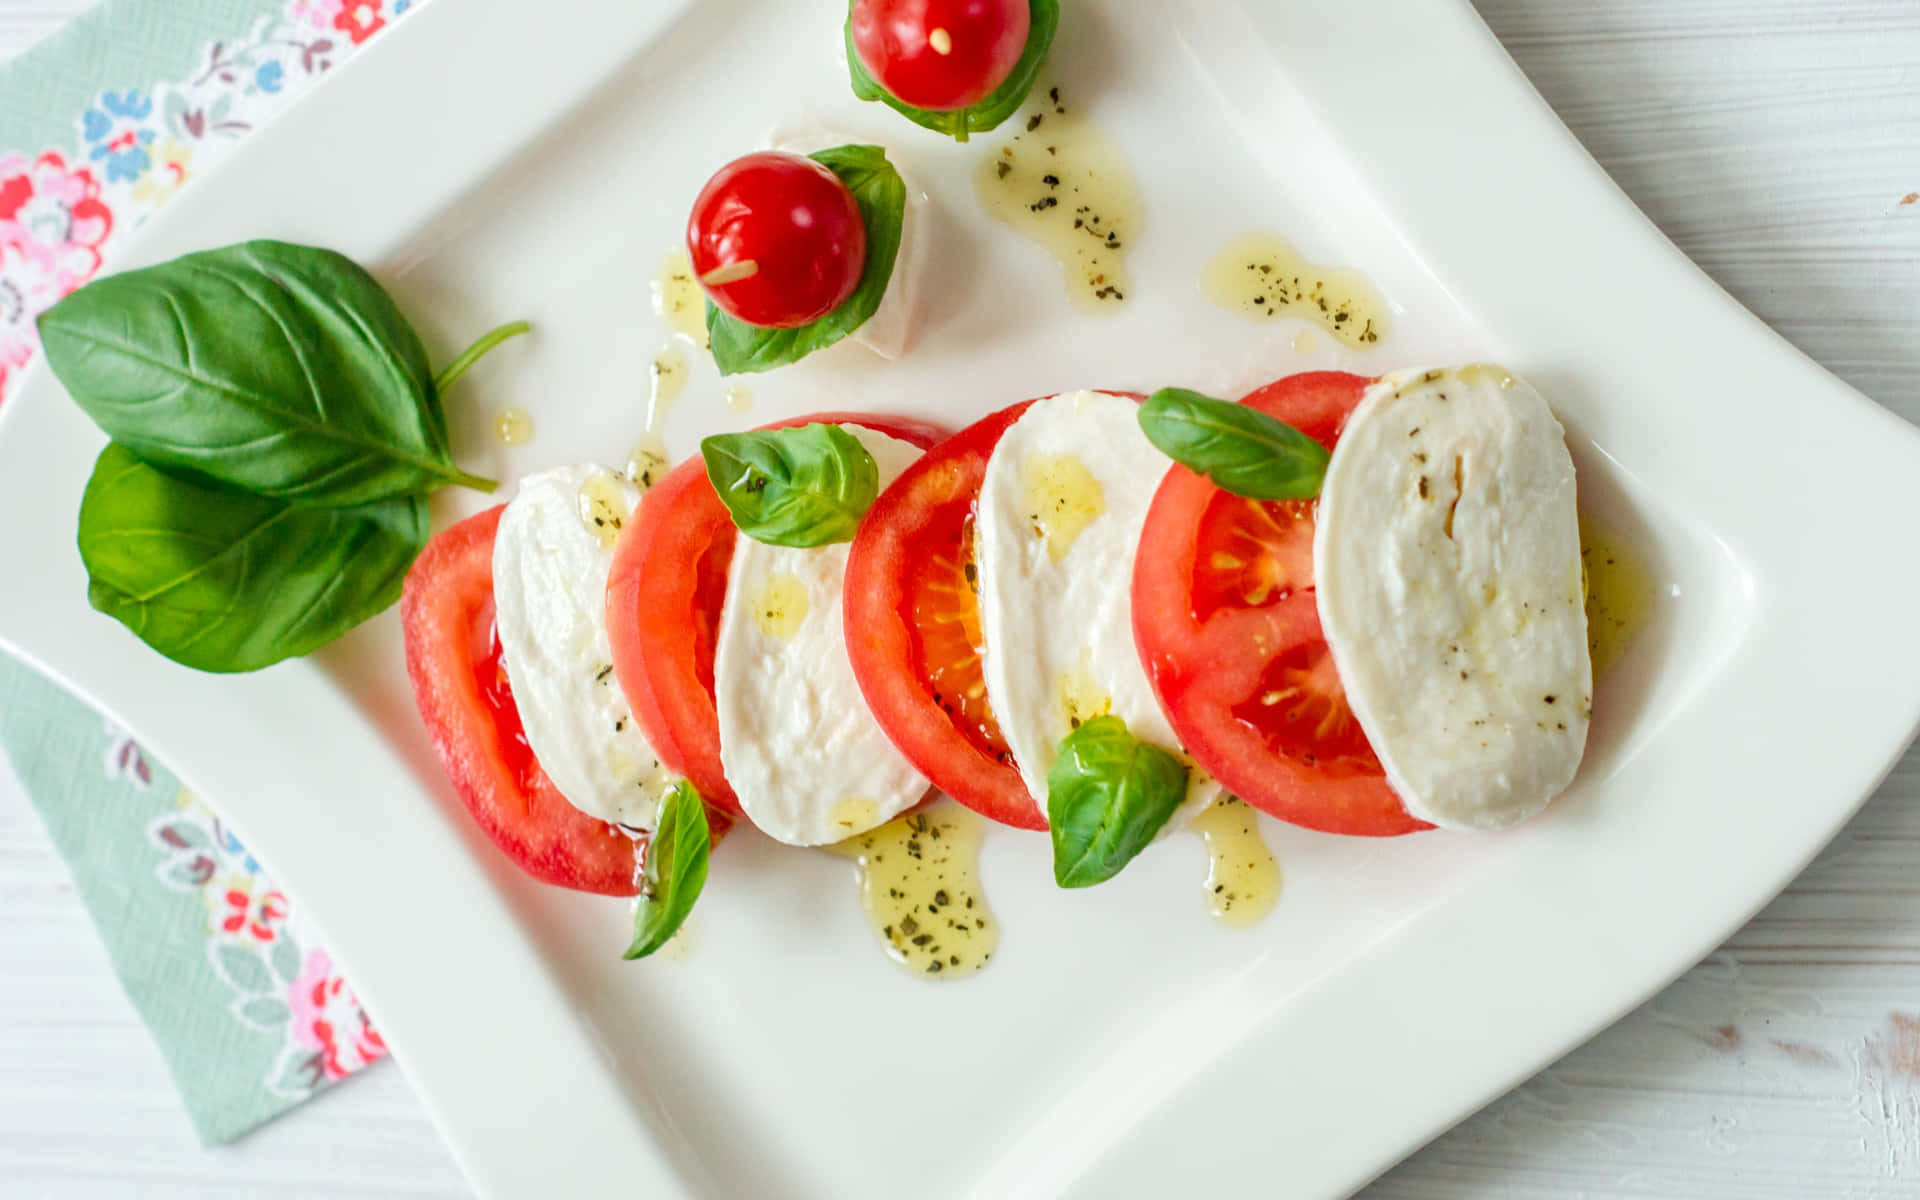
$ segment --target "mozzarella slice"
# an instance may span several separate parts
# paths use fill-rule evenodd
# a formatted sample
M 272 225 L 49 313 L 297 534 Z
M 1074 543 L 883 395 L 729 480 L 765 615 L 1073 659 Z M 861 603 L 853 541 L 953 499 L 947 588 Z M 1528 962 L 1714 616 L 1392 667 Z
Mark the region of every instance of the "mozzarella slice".
M 917 314 L 927 246 L 924 228 L 930 199 L 903 167 L 897 153 L 889 150 L 888 157 L 906 185 L 906 196 L 899 246 L 889 284 L 877 311 L 847 337 L 885 360 L 900 358 L 909 346 Z M 776 131 L 768 140 L 772 149 L 807 155 L 840 145 L 869 144 L 870 140 L 811 125 Z
M 791 845 L 817 845 L 840 841 L 876 827 L 918 802 L 931 786 L 893 746 L 871 714 L 856 681 L 845 644 L 843 620 L 843 577 L 848 554 L 847 544 L 808 549 L 772 546 L 740 536 L 731 563 L 716 648 L 714 680 L 723 769 L 749 819 L 767 835 Z M 845 425 L 875 458 L 883 490 L 922 452 L 917 447 L 861 426 Z
M 638 828 L 651 828 L 670 777 L 632 716 L 613 669 L 605 621 L 605 597 L 615 535 L 640 498 L 640 491 L 624 477 L 595 465 L 567 466 L 524 478 L 500 519 L 493 552 L 495 620 L 508 678 L 530 747 L 560 793 L 589 816 Z
M 1352 415 L 1332 455 L 1319 502 L 1314 550 L 1318 612 L 1347 696 L 1394 789 L 1412 815 L 1445 828 L 1488 829 L 1508 826 L 1542 809 L 1572 781 L 1582 757 L 1590 718 L 1591 676 L 1584 609 L 1574 469 L 1562 428 L 1537 390 L 1498 367 L 1482 366 L 1390 374 L 1371 388 Z
M 1175 751 L 1180 744 L 1155 697 L 1135 647 L 1130 603 L 1134 560 L 1149 504 L 1171 461 L 1149 442 L 1138 426 L 1138 405 L 1125 396 L 1084 390 L 1036 401 L 1005 433 L 989 459 L 976 512 L 975 553 L 983 638 L 983 670 L 989 701 L 1027 788 L 1045 814 L 1047 779 L 1061 741 L 1080 722 L 1109 712 L 1122 718 L 1134 737 Z M 1220 794 L 1219 785 L 1194 768 L 1186 806 L 1165 828 L 1177 828 Z

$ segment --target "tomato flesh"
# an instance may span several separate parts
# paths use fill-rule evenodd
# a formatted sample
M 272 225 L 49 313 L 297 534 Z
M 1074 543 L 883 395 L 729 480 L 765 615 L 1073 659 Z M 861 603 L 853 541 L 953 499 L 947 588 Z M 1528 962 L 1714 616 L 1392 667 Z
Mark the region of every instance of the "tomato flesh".
M 1006 429 L 1027 409 L 1027 401 L 991 415 L 930 450 L 891 485 L 870 510 L 849 551 L 845 595 L 846 640 L 854 671 L 869 707 L 894 744 L 936 787 L 991 819 L 1022 828 L 1043 829 L 1046 822 L 1025 787 L 987 700 L 980 654 L 979 607 L 973 579 L 973 511 L 990 454 Z
M 1023 54 L 1031 30 L 1030 0 L 855 0 L 850 17 L 855 50 L 870 75 L 893 97 L 913 107 L 936 111 L 962 110 L 986 98 L 1005 82 Z
M 1190 755 L 1230 791 L 1280 819 L 1328 833 L 1391 837 L 1430 827 L 1406 814 L 1349 706 L 1318 620 L 1313 575 L 1314 502 L 1258 502 L 1233 496 L 1178 465 L 1164 479 L 1149 511 L 1136 564 L 1133 598 L 1136 643 L 1163 708 Z M 1336 371 L 1292 376 L 1251 393 L 1243 402 L 1286 422 L 1331 448 L 1370 380 Z
M 639 843 L 615 826 L 581 813 L 555 788 L 527 743 L 516 704 L 501 661 L 492 597 L 492 548 L 502 508 L 496 507 L 443 531 L 430 541 L 406 577 L 401 604 L 408 670 L 418 708 L 443 767 L 467 810 L 492 841 L 527 873 L 547 883 L 608 895 L 633 896 Z
M 607 599 L 607 627 L 616 676 L 643 731 L 666 767 L 688 778 L 710 805 L 734 817 L 744 816 L 736 793 L 724 775 L 714 694 L 714 657 L 737 530 L 707 477 L 702 459 L 684 461 L 651 488 L 620 536 L 610 572 Z M 818 423 L 860 425 L 924 448 L 939 441 L 944 431 L 923 421 L 850 413 L 821 413 L 773 423 L 767 429 Z
M 809 324 L 836 309 L 856 291 L 867 260 L 867 233 L 857 202 L 845 184 L 830 169 L 806 156 L 767 150 L 745 156 L 721 168 L 701 190 L 688 219 L 687 246 L 693 270 L 716 305 L 739 320 L 759 327 L 788 328 Z

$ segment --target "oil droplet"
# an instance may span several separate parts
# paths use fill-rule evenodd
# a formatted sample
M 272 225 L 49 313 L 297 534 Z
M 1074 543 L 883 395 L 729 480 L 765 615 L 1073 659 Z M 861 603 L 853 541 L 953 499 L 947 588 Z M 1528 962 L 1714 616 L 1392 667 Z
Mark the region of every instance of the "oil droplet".
M 726 388 L 724 392 L 724 398 L 727 408 L 731 411 L 738 413 L 746 412 L 752 405 L 752 394 L 749 388 L 742 385 L 733 385 Z
M 799 630 L 809 610 L 809 599 L 805 584 L 793 574 L 779 573 L 770 576 L 761 584 L 753 599 L 753 615 L 760 629 L 769 636 L 785 640 L 791 639 Z
M 494 423 L 494 435 L 501 445 L 510 447 L 523 445 L 530 441 L 534 432 L 534 423 L 531 415 L 516 406 L 498 411 Z
M 650 959 L 677 962 L 685 960 L 699 939 L 692 915 L 689 915 L 672 937 L 652 955 Z
M 1312 353 L 1318 342 L 1312 329 L 1301 329 L 1295 333 L 1291 341 L 1291 349 L 1297 353 L 1304 354 Z
M 1078 664 L 1061 675 L 1058 688 L 1058 698 L 1064 723 L 1067 728 L 1076 729 L 1085 722 L 1108 713 L 1112 707 L 1112 696 L 1093 675 L 1091 648 L 1083 648 Z
M 667 255 L 652 285 L 652 301 L 654 310 L 674 333 L 685 338 L 701 350 L 708 347 L 709 339 L 706 327 L 705 296 L 692 269 L 686 250 L 679 248 Z
M 578 512 L 583 525 L 598 538 L 603 548 L 612 549 L 629 514 L 626 497 L 616 476 L 611 471 L 599 470 L 587 477 L 578 490 Z
M 846 831 L 848 835 L 868 830 L 878 823 L 879 809 L 873 800 L 863 797 L 849 797 L 838 803 L 830 813 L 830 820 L 833 825 Z
M 1016 119 L 1023 131 L 982 159 L 976 173 L 976 193 L 989 214 L 1045 249 L 1060 264 L 1073 304 L 1089 311 L 1117 309 L 1131 290 L 1124 254 L 1142 225 L 1143 204 L 1132 170 L 1119 148 L 1091 124 L 1070 113 L 1058 102 L 1056 89 L 1051 100 L 1043 98 L 1038 108 Z
M 656 433 L 647 433 L 637 442 L 630 452 L 626 468 L 626 474 L 629 480 L 643 489 L 648 489 L 663 476 L 670 462 L 663 439 Z
M 1365 348 L 1378 342 L 1389 332 L 1385 305 L 1370 280 L 1358 271 L 1306 263 L 1286 240 L 1270 234 L 1244 234 L 1230 241 L 1203 269 L 1203 291 L 1214 304 L 1256 319 L 1289 317 L 1313 321 L 1350 348 Z
M 1211 862 L 1205 885 L 1209 911 L 1218 923 L 1236 929 L 1254 926 L 1272 910 L 1281 892 L 1281 873 L 1275 857 L 1263 839 L 1256 812 L 1241 799 L 1228 794 L 1193 818 L 1190 827 L 1203 837 Z
M 1619 660 L 1643 630 L 1651 615 L 1657 588 L 1643 560 L 1617 533 L 1583 513 L 1580 520 L 1581 556 L 1590 652 L 1595 679 Z
M 862 905 L 867 919 L 890 956 L 906 970 L 923 977 L 950 979 L 968 975 L 985 966 L 998 946 L 999 925 L 987 905 L 978 872 L 979 850 L 984 837 L 984 819 L 951 800 L 945 799 L 902 815 L 880 827 L 825 849 L 858 864 Z
M 669 346 L 657 353 L 650 364 L 650 390 L 646 428 L 649 433 L 661 433 L 669 411 L 685 387 L 689 373 L 689 365 L 685 354 L 678 347 Z
M 1106 511 L 1102 486 L 1077 455 L 1036 455 L 1027 462 L 1023 477 L 1024 497 L 1035 534 L 1046 540 L 1050 559 L 1056 563 L 1061 562 L 1085 527 Z

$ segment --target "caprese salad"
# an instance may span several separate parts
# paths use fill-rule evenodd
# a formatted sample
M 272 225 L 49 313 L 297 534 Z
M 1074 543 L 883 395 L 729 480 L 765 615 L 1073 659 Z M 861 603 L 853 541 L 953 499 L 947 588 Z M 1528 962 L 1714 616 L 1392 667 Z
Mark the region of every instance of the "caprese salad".
M 1559 424 L 1537 391 L 1499 367 L 1473 366 L 1364 378 L 1328 371 L 1291 376 L 1232 404 L 1185 391 L 1065 393 L 1009 406 L 950 436 L 915 420 L 832 412 L 715 438 L 647 490 L 602 467 L 566 467 L 525 478 L 511 502 L 438 535 L 410 574 L 403 599 L 410 671 L 421 710 L 452 780 L 484 829 L 525 868 L 548 882 L 640 898 L 636 950 L 660 946 L 691 905 L 713 836 L 738 820 L 789 846 L 827 846 L 868 833 L 941 790 L 1000 824 L 1049 832 L 1060 886 L 1095 885 L 1228 790 L 1282 820 L 1332 833 L 1385 837 L 1427 828 L 1498 829 L 1535 813 L 1569 785 L 1583 752 L 1591 695 L 1574 473 Z

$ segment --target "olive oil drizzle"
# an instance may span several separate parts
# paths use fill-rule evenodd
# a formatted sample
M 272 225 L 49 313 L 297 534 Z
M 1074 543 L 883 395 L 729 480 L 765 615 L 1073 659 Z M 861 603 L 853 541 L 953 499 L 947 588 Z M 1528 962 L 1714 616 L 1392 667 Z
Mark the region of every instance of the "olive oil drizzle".
M 686 339 L 698 349 L 708 349 L 709 339 L 706 327 L 705 299 L 684 247 L 668 253 L 652 286 L 652 303 L 655 312 L 674 334 Z
M 1389 331 L 1386 305 L 1369 279 L 1358 271 L 1307 263 L 1286 240 L 1270 234 L 1252 233 L 1234 238 L 1205 266 L 1202 279 L 1204 293 L 1219 306 L 1261 321 L 1284 317 L 1310 321 L 1350 348 L 1364 349 L 1378 343 Z M 1312 346 L 1296 336 L 1293 347 L 1303 353 Z
M 1204 890 L 1209 910 L 1216 922 L 1231 928 L 1247 928 L 1257 923 L 1273 909 L 1280 895 L 1282 878 L 1277 860 L 1263 838 L 1256 812 L 1241 799 L 1228 794 L 1192 819 L 1191 828 L 1202 837 L 1211 860 Z
M 1623 657 L 1643 631 L 1652 615 L 1657 589 L 1649 569 L 1634 548 L 1609 527 L 1584 514 L 1580 518 L 1581 553 L 1590 656 L 1595 681 Z
M 868 832 L 824 849 L 858 864 L 862 908 L 887 954 L 904 969 L 920 977 L 945 980 L 966 976 L 984 968 L 998 947 L 999 924 L 987 905 L 978 872 L 979 849 L 984 839 L 984 819 L 947 798 L 904 814 Z

